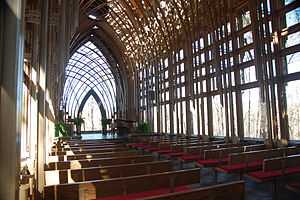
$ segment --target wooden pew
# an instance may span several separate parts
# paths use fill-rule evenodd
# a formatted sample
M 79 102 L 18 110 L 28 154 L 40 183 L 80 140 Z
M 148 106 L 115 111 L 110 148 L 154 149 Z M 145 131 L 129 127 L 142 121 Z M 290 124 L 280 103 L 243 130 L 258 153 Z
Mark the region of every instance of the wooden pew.
M 49 162 L 54 162 L 63 161 L 74 160 L 91 159 L 100 158 L 117 157 L 121 157 L 140 154 L 139 152 L 130 150 L 128 151 L 121 151 L 113 152 L 95 153 L 81 154 L 69 155 L 51 156 L 47 157 L 49 158 Z
M 159 143 L 154 146 L 154 145 L 147 146 L 141 147 L 146 151 L 148 151 L 157 153 L 160 155 L 172 155 L 179 156 L 185 153 L 183 151 L 185 145 L 186 146 L 188 147 L 190 145 L 199 147 L 200 146 L 212 144 L 216 143 L 216 144 L 221 142 L 218 141 L 207 142 L 201 141 L 196 142 L 198 143 L 193 142 L 189 143 Z M 180 145 L 179 147 L 178 149 L 178 145 Z M 224 141 L 220 141 L 222 142 Z
M 153 162 L 147 162 L 135 164 L 126 164 L 110 166 L 98 167 L 86 168 L 71 170 L 59 170 L 45 171 L 45 175 L 46 185 L 51 185 L 78 182 L 96 180 L 101 180 L 122 177 L 134 176 L 146 174 L 160 173 L 170 171 L 172 171 L 172 163 L 169 161 L 155 161 Z
M 78 147 L 83 146 L 81 147 L 98 146 L 102 146 L 119 145 L 124 145 L 124 142 L 92 142 L 87 142 L 78 140 L 78 141 L 71 143 L 73 142 L 60 142 L 54 143 L 53 147 L 52 145 L 52 150 L 55 151 L 68 147 Z
M 205 145 L 216 144 L 222 144 L 225 142 L 220 140 L 218 141 L 214 141 L 204 142 L 204 141 L 188 143 L 180 144 L 174 144 L 170 145 L 169 150 L 165 150 L 157 151 L 156 152 L 165 156 L 169 158 L 182 156 L 183 155 L 185 154 L 185 149 L 189 147 L 201 147 Z
M 145 141 L 137 143 L 131 143 L 127 144 L 128 147 L 135 148 L 145 149 L 150 148 L 154 148 L 159 146 L 159 144 L 169 144 L 169 146 L 176 144 L 183 144 L 196 143 L 203 142 L 202 140 L 194 139 L 190 139 L 188 140 L 184 139 L 182 140 L 159 140 Z
M 78 140 L 74 141 L 69 141 L 63 144 L 74 145 L 91 145 L 98 144 L 107 145 L 124 143 L 125 142 L 121 140 L 117 141 L 119 140 L 114 140 L 110 141 L 104 140 L 100 141 L 102 140 Z
M 204 153 L 204 158 L 202 159 L 197 161 L 197 166 L 204 167 L 215 167 L 221 164 L 223 164 L 227 162 L 228 160 L 228 155 L 232 153 L 236 153 L 243 152 L 244 148 L 242 147 L 230 147 L 228 148 L 222 148 L 209 150 L 205 150 Z
M 68 146 L 58 149 L 55 151 L 53 152 L 57 152 L 72 151 L 78 151 L 82 150 L 81 151 L 93 149 L 108 149 L 117 148 L 126 147 L 123 145 L 117 144 L 117 145 L 115 144 L 113 145 L 96 145 L 84 146 L 80 146 L 72 147 Z
M 121 157 L 107 158 L 93 159 L 75 160 L 67 161 L 55 162 L 51 162 L 45 165 L 45 171 L 50 170 L 55 170 L 74 169 L 78 169 L 91 167 L 95 167 L 112 165 L 116 165 L 134 163 L 147 162 L 152 161 L 154 160 L 153 156 L 149 155 L 138 155 L 134 156 Z
M 197 165 L 203 167 L 216 167 L 227 163 L 229 159 L 229 155 L 235 153 L 239 153 L 251 151 L 254 149 L 261 148 L 259 147 L 261 146 L 253 145 L 249 145 L 247 146 L 243 146 L 231 147 L 223 148 L 208 150 L 204 150 L 204 158 L 200 160 L 197 161 Z M 264 148 L 266 147 L 263 145 L 260 147 Z
M 117 199 L 124 199 L 122 198 L 131 199 L 129 198 L 136 199 L 143 198 L 155 195 L 166 194 L 172 192 L 182 191 L 189 190 L 187 185 L 199 183 L 200 181 L 200 169 L 191 169 L 187 170 L 184 170 L 160 173 L 148 175 L 144 175 L 103 180 L 85 182 L 69 184 L 63 184 L 51 186 L 46 186 L 44 189 L 44 200 L 63 200 L 67 199 L 69 200 L 94 199 L 98 198 L 102 200 L 106 200 L 114 198 Z
M 140 145 L 139 148 L 143 149 L 143 150 L 152 152 L 161 150 L 165 150 L 170 149 L 171 146 L 177 144 L 184 144 L 195 143 L 195 141 L 165 141 L 163 142 L 152 142 L 148 144 L 144 145 Z M 199 142 L 198 140 L 197 142 Z
M 51 152 L 50 154 L 51 156 L 62 155 L 70 155 L 81 154 L 98 153 L 110 152 L 123 151 L 128 151 L 129 149 L 125 147 L 119 147 L 117 148 L 113 148 L 97 149 L 80 150 L 76 151 L 69 151 L 55 152 Z
M 287 155 L 292 155 L 293 153 L 297 153 L 297 148 L 299 152 L 300 152 L 298 148 L 294 147 L 289 147 L 289 148 L 267 149 L 258 151 L 254 151 L 239 153 L 229 155 L 229 157 L 228 164 L 223 166 L 217 167 L 216 170 L 219 171 L 226 173 L 240 173 L 241 177 L 244 172 L 246 172 L 253 171 L 262 169 L 263 164 L 263 160 L 265 159 L 277 157 L 281 157 Z
M 189 190 L 189 191 L 178 192 L 162 195 L 146 198 L 142 199 L 145 200 L 209 200 L 244 200 L 245 198 L 245 185 L 244 181 L 236 181 L 238 182 L 233 182 L 215 185 L 207 187 L 198 188 Z
M 81 144 L 98 143 L 122 143 L 125 141 L 121 139 L 88 139 L 84 140 L 80 139 L 71 139 L 69 140 L 60 140 L 55 143 L 68 144 L 66 143 L 71 144 L 79 143 Z
M 79 140 L 77 140 L 75 141 L 58 142 L 53 144 L 61 146 L 69 145 L 70 146 L 89 145 L 109 145 L 118 144 L 122 144 L 125 142 L 117 141 L 93 141 Z
M 296 174 L 300 174 L 300 156 L 299 154 L 297 155 L 287 156 L 275 158 L 267 159 L 266 158 L 263 162 L 263 166 L 262 170 L 257 171 L 248 173 L 247 176 L 248 177 L 255 181 L 260 183 L 267 182 L 271 181 L 273 185 L 273 195 L 274 199 L 277 199 L 277 186 L 278 188 L 277 181 L 278 179 L 284 176 L 292 175 Z
M 191 162 L 199 160 L 204 158 L 204 152 L 205 150 L 209 150 L 223 148 L 233 147 L 237 147 L 242 146 L 239 144 L 225 143 L 223 144 L 211 144 L 202 146 L 190 147 L 185 148 L 185 153 L 184 155 L 179 157 L 179 160 L 183 162 Z
M 296 174 L 300 173 L 300 155 L 298 154 L 294 155 L 281 157 L 266 159 L 263 162 L 263 166 L 262 170 L 248 173 L 247 176 L 258 182 L 261 182 L 272 181 L 282 176 Z

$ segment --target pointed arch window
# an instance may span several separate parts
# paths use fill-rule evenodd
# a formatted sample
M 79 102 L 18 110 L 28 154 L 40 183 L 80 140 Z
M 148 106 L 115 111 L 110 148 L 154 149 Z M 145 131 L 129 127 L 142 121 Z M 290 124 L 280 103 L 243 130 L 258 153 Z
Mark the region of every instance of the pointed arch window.
M 76 117 L 78 114 L 79 108 L 83 100 L 89 91 L 93 90 L 97 95 L 100 99 L 103 106 L 105 110 L 107 118 L 110 118 L 116 110 L 116 84 L 114 75 L 112 72 L 110 64 L 102 53 L 93 42 L 89 41 L 83 45 L 79 48 L 76 51 L 71 57 L 66 67 L 65 74 L 65 82 L 63 98 L 63 104 L 65 108 L 65 111 L 69 113 L 72 117 Z

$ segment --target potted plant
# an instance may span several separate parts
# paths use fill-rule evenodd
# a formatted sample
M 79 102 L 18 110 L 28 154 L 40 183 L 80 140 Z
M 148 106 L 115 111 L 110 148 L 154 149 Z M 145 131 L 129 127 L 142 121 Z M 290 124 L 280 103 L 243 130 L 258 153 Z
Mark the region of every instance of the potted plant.
M 76 128 L 76 132 L 79 136 L 81 132 L 81 126 L 84 122 L 83 118 L 79 117 L 73 119 L 73 123 L 75 124 Z
M 107 118 L 101 120 L 102 124 L 103 133 L 106 134 L 107 132 L 107 125 L 111 124 L 111 120 L 109 119 L 105 119 Z
M 70 131 L 67 126 L 64 122 L 59 122 L 55 123 L 55 137 L 66 137 L 70 136 Z
M 137 129 L 139 133 L 146 134 L 150 133 L 150 124 L 149 126 L 148 122 L 141 122 L 143 123 L 139 123 Z

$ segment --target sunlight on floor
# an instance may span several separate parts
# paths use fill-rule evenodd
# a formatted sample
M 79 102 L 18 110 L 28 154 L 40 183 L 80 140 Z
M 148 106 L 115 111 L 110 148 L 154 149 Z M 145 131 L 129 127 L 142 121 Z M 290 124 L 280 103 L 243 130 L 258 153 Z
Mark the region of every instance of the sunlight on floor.
M 45 171 L 45 181 L 46 181 L 45 185 L 53 185 L 60 184 L 59 175 L 59 171 L 53 170 L 49 171 Z

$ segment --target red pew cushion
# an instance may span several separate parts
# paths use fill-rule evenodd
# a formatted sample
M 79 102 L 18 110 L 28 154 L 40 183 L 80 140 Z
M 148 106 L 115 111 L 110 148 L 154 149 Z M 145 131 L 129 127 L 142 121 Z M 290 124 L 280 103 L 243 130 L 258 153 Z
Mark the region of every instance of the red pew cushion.
M 221 162 L 220 160 L 213 159 L 209 159 L 207 160 L 198 160 L 197 163 L 203 166 L 208 166 L 215 165 Z
M 272 179 L 283 175 L 281 170 L 277 170 L 267 171 L 266 172 L 261 170 L 262 171 L 259 171 L 248 173 L 248 176 L 255 179 L 255 180 L 263 182 L 264 181 L 272 180 Z
M 244 163 L 239 163 L 237 164 L 229 165 L 221 166 L 217 169 L 219 169 L 224 172 L 229 173 L 234 173 L 234 172 L 243 170 L 246 166 L 246 164 Z
M 229 165 L 222 166 L 217 169 L 219 169 L 224 172 L 228 173 L 232 173 L 239 172 L 243 170 L 245 170 L 247 171 L 260 169 L 262 167 L 263 161 L 261 160 L 257 160 L 259 161 L 255 161 L 247 163 L 240 163 Z
M 228 161 L 228 158 L 223 158 L 225 159 L 215 159 L 199 160 L 197 162 L 198 164 L 205 167 L 209 167 L 214 166 L 225 163 Z
M 287 168 L 284 172 L 284 173 L 289 174 L 291 174 L 300 173 L 300 165 L 299 167 L 295 167 Z

